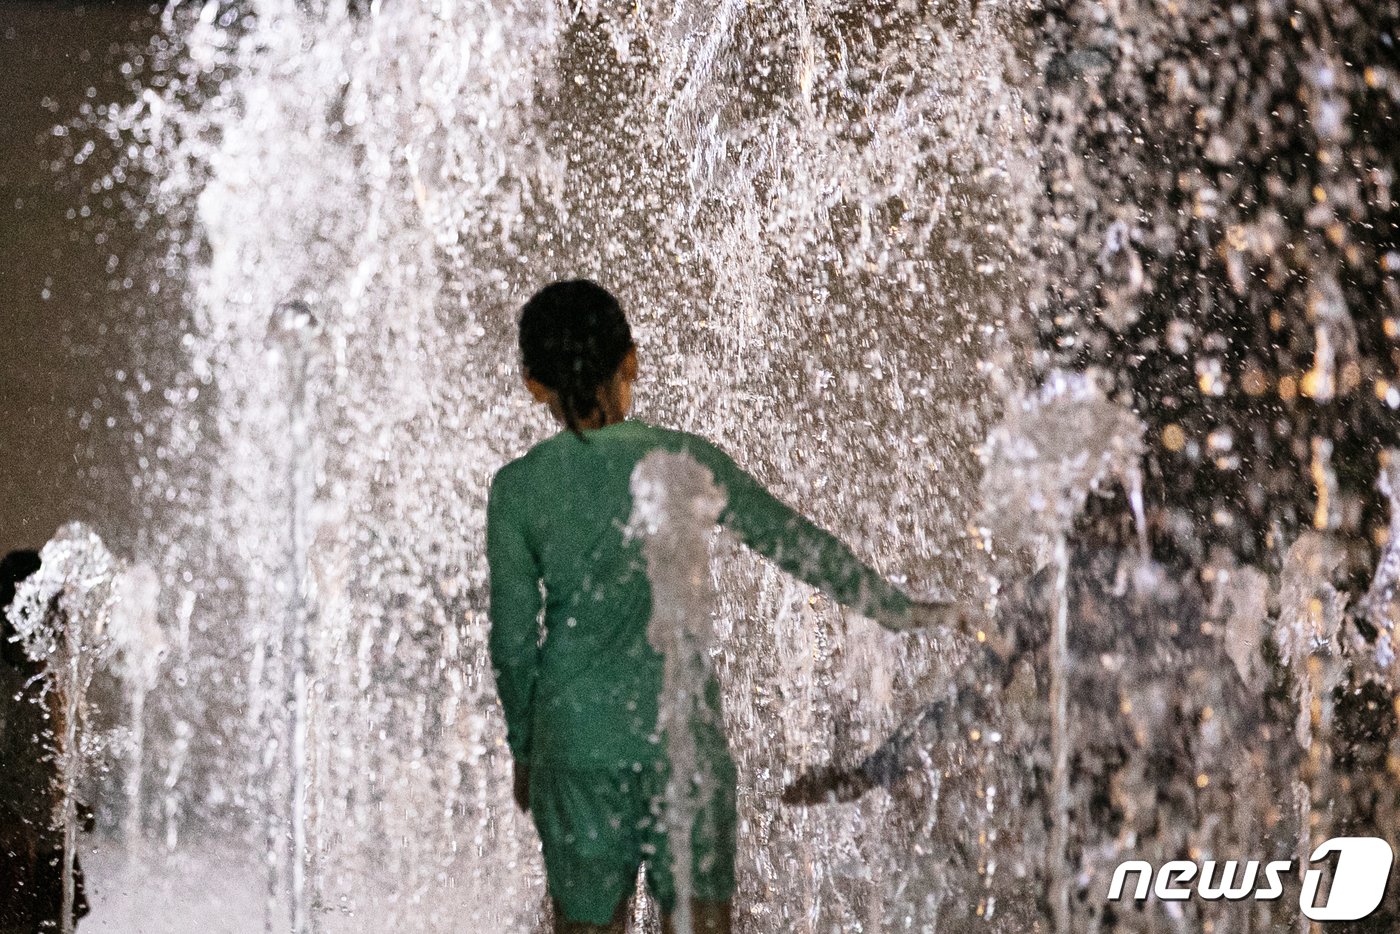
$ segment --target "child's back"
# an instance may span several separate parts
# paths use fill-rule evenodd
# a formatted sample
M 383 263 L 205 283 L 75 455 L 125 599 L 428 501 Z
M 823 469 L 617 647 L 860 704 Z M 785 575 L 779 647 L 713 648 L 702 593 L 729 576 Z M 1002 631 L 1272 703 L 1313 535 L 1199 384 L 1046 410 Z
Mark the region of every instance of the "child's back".
M 655 731 L 662 662 L 646 638 L 652 596 L 640 543 L 628 540 L 623 530 L 631 511 L 630 479 L 636 463 L 653 449 L 686 452 L 711 471 L 729 501 L 720 521 L 749 545 L 794 574 L 830 592 L 836 599 L 872 615 L 891 616 L 907 609 L 906 597 L 859 561 L 844 545 L 777 500 L 714 445 L 696 436 L 629 419 L 576 435 L 564 430 L 499 471 L 491 491 L 488 515 L 488 554 L 491 564 L 492 658 L 499 671 L 513 754 L 524 761 L 570 767 L 616 767 L 655 762 L 662 753 Z M 537 614 L 543 605 L 545 637 L 540 647 Z

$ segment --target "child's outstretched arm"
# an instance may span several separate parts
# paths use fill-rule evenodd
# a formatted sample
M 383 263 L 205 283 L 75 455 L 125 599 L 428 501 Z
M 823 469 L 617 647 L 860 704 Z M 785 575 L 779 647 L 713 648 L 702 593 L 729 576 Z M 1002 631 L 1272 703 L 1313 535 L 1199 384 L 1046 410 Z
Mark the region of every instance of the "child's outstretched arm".
M 534 698 L 539 666 L 539 614 L 542 607 L 539 561 L 523 534 L 523 499 L 515 495 L 499 473 L 488 495 L 487 524 L 487 551 L 490 585 L 490 623 L 489 650 L 507 726 L 507 741 L 515 762 L 515 797 L 522 810 L 527 809 L 524 791 L 527 781 Z
M 840 603 L 894 630 L 920 628 L 956 619 L 960 611 L 956 604 L 914 600 L 856 556 L 845 544 L 772 495 L 760 482 L 734 463 L 727 453 L 698 437 L 692 454 L 711 470 L 717 483 L 725 490 L 728 501 L 719 521 L 752 549 L 774 561 L 782 569 L 830 595 Z

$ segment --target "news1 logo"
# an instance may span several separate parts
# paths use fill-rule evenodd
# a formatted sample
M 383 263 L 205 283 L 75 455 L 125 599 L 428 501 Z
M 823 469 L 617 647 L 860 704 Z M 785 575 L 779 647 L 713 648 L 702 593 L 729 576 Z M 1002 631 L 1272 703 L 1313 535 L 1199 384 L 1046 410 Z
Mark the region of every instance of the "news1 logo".
M 1220 899 L 1268 901 L 1279 898 L 1284 892 L 1283 874 L 1292 871 L 1293 861 L 1200 862 L 1181 860 L 1169 861 L 1156 870 L 1147 861 L 1129 860 L 1116 867 L 1108 892 L 1109 902 L 1122 899 L 1130 874 L 1137 873 L 1131 899 L 1145 901 L 1150 890 L 1159 900 L 1182 901 L 1197 897 L 1207 901 Z M 1337 854 L 1331 886 L 1323 904 L 1316 903 L 1324 871 L 1314 868 L 1304 868 L 1298 907 L 1305 917 L 1314 921 L 1353 921 L 1363 919 L 1375 911 L 1383 898 L 1393 859 L 1393 850 L 1385 840 L 1372 837 L 1336 837 L 1325 841 L 1314 850 L 1308 860 L 1311 865 Z

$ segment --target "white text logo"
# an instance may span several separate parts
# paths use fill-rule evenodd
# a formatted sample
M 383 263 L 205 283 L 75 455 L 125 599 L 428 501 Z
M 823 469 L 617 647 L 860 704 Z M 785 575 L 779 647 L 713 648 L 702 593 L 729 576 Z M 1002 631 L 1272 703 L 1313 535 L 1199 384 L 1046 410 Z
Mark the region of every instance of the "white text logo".
M 1146 899 L 1150 890 L 1160 900 L 1175 901 L 1198 897 L 1206 900 L 1251 898 L 1262 901 L 1278 899 L 1284 892 L 1283 876 L 1293 868 L 1293 861 L 1207 861 L 1200 863 L 1184 860 L 1169 861 L 1156 870 L 1147 861 L 1129 860 L 1116 867 L 1108 892 L 1110 902 L 1123 898 L 1130 875 L 1137 874 L 1129 897 L 1139 901 Z M 1350 921 L 1362 919 L 1374 912 L 1383 897 L 1394 854 L 1387 841 L 1372 837 L 1339 837 L 1326 840 L 1313 851 L 1308 861 L 1313 864 L 1337 853 L 1337 862 L 1325 903 L 1317 904 L 1323 870 L 1308 867 L 1304 872 L 1298 907 L 1308 919 L 1318 921 Z

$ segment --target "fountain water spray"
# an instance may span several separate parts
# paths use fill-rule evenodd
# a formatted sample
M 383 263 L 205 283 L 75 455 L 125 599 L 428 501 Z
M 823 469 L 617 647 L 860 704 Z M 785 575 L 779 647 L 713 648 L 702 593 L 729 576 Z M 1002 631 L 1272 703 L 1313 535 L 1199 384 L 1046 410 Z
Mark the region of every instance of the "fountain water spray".
M 1290 672 L 1296 709 L 1295 737 L 1303 759 L 1293 787 L 1298 826 L 1297 858 L 1306 860 L 1318 844 L 1330 836 L 1332 810 L 1335 713 L 1335 691 L 1349 676 L 1349 664 L 1342 654 L 1341 634 L 1347 598 L 1334 584 L 1338 570 L 1345 565 L 1346 551 L 1335 535 L 1309 529 L 1290 546 L 1284 558 L 1278 593 L 1279 613 L 1273 635 L 1282 665 Z M 1307 932 L 1312 926 L 1305 916 L 1298 920 L 1299 932 Z
M 1380 669 L 1395 673 L 1396 641 L 1396 622 L 1400 615 L 1400 449 L 1388 449 L 1383 454 L 1378 486 L 1389 505 L 1389 521 L 1385 543 L 1369 589 L 1359 602 L 1359 608 L 1379 631 L 1375 649 L 1376 661 Z
M 380 904 L 404 931 L 450 930 L 466 911 L 497 931 L 522 930 L 538 913 L 541 882 L 533 832 L 509 804 L 499 713 L 481 658 L 486 622 L 439 596 L 481 587 L 484 494 L 492 472 L 549 430 L 516 389 L 515 308 L 549 278 L 594 275 L 624 299 L 653 385 L 637 396 L 641 418 L 699 432 L 746 457 L 748 467 L 880 566 L 961 587 L 981 560 L 963 534 L 975 507 L 973 443 L 984 435 L 986 404 L 974 349 L 984 327 L 1015 313 L 1003 300 L 1019 206 L 1036 180 L 1028 165 L 1021 92 L 1012 84 L 1011 8 L 959 0 L 952 9 L 902 5 L 877 25 L 859 7 L 673 3 L 549 5 L 507 0 L 347 5 L 258 0 L 246 6 L 178 4 L 132 104 L 105 111 L 104 139 L 119 138 L 126 178 L 147 180 L 161 302 L 179 303 L 183 325 L 137 339 L 148 371 L 129 383 L 143 450 L 133 453 L 149 559 L 173 597 L 197 593 L 187 649 L 149 698 L 151 761 L 167 781 L 168 828 L 192 851 L 202 835 L 232 842 L 275 876 L 268 923 L 282 926 L 290 889 L 324 890 L 322 926 L 357 927 Z M 773 574 L 755 582 L 749 564 L 720 565 L 725 619 L 736 635 L 718 660 L 731 707 L 742 715 L 740 804 L 759 831 L 740 871 L 755 923 L 779 930 L 899 917 L 904 905 L 870 892 L 903 884 L 888 816 L 790 818 L 775 802 L 787 748 L 771 731 L 789 706 L 815 757 L 830 736 L 824 691 L 846 668 L 839 614 L 813 606 L 819 638 L 784 611 L 805 592 Z M 310 636 L 305 821 L 291 819 L 293 662 L 287 561 L 289 384 L 267 361 L 268 311 L 289 295 L 312 295 L 326 337 L 314 379 L 315 509 L 308 551 L 318 590 Z M 775 657 L 821 642 L 824 662 L 810 670 L 765 671 Z M 860 730 L 878 730 L 893 714 L 865 692 L 849 706 Z M 318 860 L 298 883 L 285 837 L 297 825 Z M 936 651 L 919 645 L 886 666 L 907 679 L 934 665 Z M 858 848 L 871 863 L 858 874 L 826 871 Z
M 123 832 L 134 858 L 138 857 L 143 836 L 143 790 L 147 695 L 157 684 L 161 665 L 167 650 L 167 643 L 158 619 L 160 588 L 160 581 L 153 569 L 145 565 L 135 565 L 125 570 L 119 577 L 116 587 L 118 596 L 111 613 L 110 635 L 113 648 L 111 668 L 124 684 L 130 699 L 130 730 L 126 771 L 123 782 L 126 799 Z
M 310 779 L 310 693 L 315 675 L 311 670 L 310 635 L 316 616 L 316 600 L 310 568 L 310 514 L 315 484 L 311 449 L 309 376 L 314 343 L 321 330 L 319 322 L 305 301 L 294 300 L 278 305 L 269 324 L 269 339 L 280 352 L 286 375 L 289 435 L 288 468 L 290 579 L 285 650 L 290 661 L 291 678 L 285 689 L 289 714 L 287 759 L 290 830 L 290 907 L 294 934 L 319 931 L 316 913 L 319 903 L 315 869 L 318 856 L 314 836 L 313 783 Z M 274 827 L 269 834 L 280 834 L 281 827 Z M 271 884 L 276 885 L 275 870 Z
M 945 780 L 937 790 L 940 820 L 908 821 L 901 796 L 795 815 L 774 805 L 783 770 L 877 738 L 915 703 L 913 688 L 945 662 L 930 645 L 843 630 L 835 613 L 778 574 L 720 560 L 719 652 L 746 824 L 738 896 L 753 931 L 962 928 L 959 900 L 974 884 L 929 838 L 962 834 L 995 860 L 996 929 L 1027 930 L 1045 864 L 1088 880 L 1105 854 L 1210 843 L 1223 850 L 1297 834 L 1288 802 L 1276 819 L 1257 774 L 1293 776 L 1295 709 L 1274 721 L 1272 631 L 1257 585 L 1314 514 L 1325 525 L 1354 522 L 1358 455 L 1392 430 L 1399 400 L 1384 309 L 1400 302 L 1387 128 L 1394 125 L 1393 15 L 1366 3 L 1237 6 L 1148 2 L 1021 4 L 590 2 L 565 6 L 508 0 L 360 4 L 256 1 L 171 5 L 130 104 L 102 108 L 71 143 L 109 148 L 119 169 L 92 196 L 121 198 L 153 241 L 137 287 L 113 288 L 134 361 L 91 422 L 126 447 L 142 548 L 178 607 L 179 657 L 147 697 L 149 764 L 164 786 L 167 841 L 191 827 L 268 865 L 277 911 L 327 895 L 322 925 L 361 930 L 378 904 L 402 931 L 528 929 L 542 896 L 533 834 L 509 804 L 500 718 L 482 658 L 485 620 L 452 597 L 480 586 L 483 500 L 490 474 L 549 430 L 515 390 L 514 309 L 547 279 L 594 274 L 623 297 L 647 362 L 639 415 L 711 436 L 882 567 L 972 593 L 985 560 L 965 534 L 977 507 L 974 445 L 1025 371 L 1105 365 L 1149 424 L 1163 533 L 1206 574 L 1218 543 L 1242 551 L 1230 572 L 1249 584 L 1224 629 L 1254 644 L 1219 646 L 1220 631 L 1157 605 L 1130 634 L 1119 617 L 1065 600 L 1065 532 L 1112 439 L 1132 428 L 1048 377 L 1055 403 L 1013 395 L 990 472 L 986 523 L 999 549 L 1049 519 L 1034 543 L 1055 559 L 1056 762 L 1064 762 L 1066 653 L 1078 635 L 1110 644 L 1072 674 L 1099 678 L 1100 732 L 1130 760 L 1104 795 L 1120 810 L 1081 826 L 1103 843 L 1070 867 L 1065 846 L 1045 847 L 1016 794 L 1040 773 L 1009 756 L 997 761 L 999 835 L 982 846 L 977 822 L 956 819 L 992 802 Z M 315 384 L 315 503 L 337 511 L 303 540 L 320 590 L 305 663 L 293 664 L 304 584 L 287 581 L 288 514 L 311 499 L 288 489 L 289 391 L 266 367 L 267 309 L 314 291 L 328 350 Z M 1194 716 L 1165 776 L 1136 737 L 1179 728 L 1176 704 Z M 1009 735 L 1038 731 L 1042 706 L 1032 690 L 1003 725 Z M 1186 929 L 1175 902 L 1119 925 Z M 1072 413 L 1021 454 L 1025 425 L 1061 409 Z M 890 677 L 877 691 L 861 681 L 860 644 Z M 285 855 L 290 826 L 319 862 Z M 1129 502 L 1146 534 L 1135 474 L 1128 469 Z M 1369 786 L 1388 801 L 1384 756 Z M 317 691 L 297 707 L 297 670 Z M 198 852 L 170 871 L 198 877 Z M 1258 689 L 1232 694 L 1237 669 Z M 923 751 L 939 774 L 944 746 Z M 1057 843 L 1069 837 L 1058 797 Z
M 726 501 L 709 471 L 688 455 L 655 450 L 638 463 L 632 476 L 633 512 L 628 525 L 631 534 L 642 537 L 654 604 L 647 637 L 653 648 L 664 656 L 663 684 L 660 698 L 658 731 L 664 738 L 670 769 L 665 795 L 665 820 L 677 893 L 674 923 L 678 934 L 692 934 L 692 827 L 703 803 L 713 791 L 716 776 L 711 775 L 700 745 L 722 740 L 723 726 L 709 689 L 716 677 L 711 656 L 715 642 L 711 615 L 715 598 L 710 567 L 710 539 Z
M 52 721 L 57 723 L 58 762 L 62 793 L 61 812 L 53 816 L 63 831 L 64 849 L 62 909 L 61 923 L 64 934 L 72 933 L 75 896 L 74 864 L 77 849 L 78 793 L 89 764 L 88 692 L 93 676 L 112 650 L 109 623 L 118 596 L 117 585 L 122 569 L 95 532 L 77 522 L 65 526 L 41 549 L 41 568 L 21 583 L 7 613 L 29 658 L 44 666 L 44 702 L 55 699 L 59 709 L 49 708 Z
M 1003 421 L 991 430 L 982 453 L 986 470 L 983 482 L 984 516 L 993 542 L 1033 547 L 1043 554 L 1048 546 L 1055 569 L 1054 610 L 1049 651 L 1052 777 L 1050 877 L 1053 920 L 1059 934 L 1071 933 L 1070 892 L 1073 871 L 1069 856 L 1069 751 L 1070 743 L 1068 681 L 1072 661 L 1069 650 L 1069 537 L 1072 525 L 1091 493 L 1099 492 L 1112 477 L 1123 482 L 1138 514 L 1139 534 L 1144 535 L 1138 461 L 1142 453 L 1142 424 L 1132 412 L 1109 399 L 1091 374 L 1053 372 L 1037 392 L 1012 400 Z

